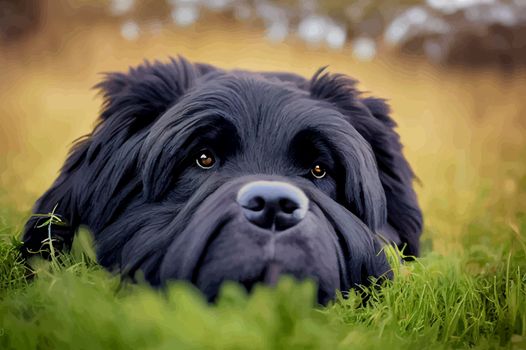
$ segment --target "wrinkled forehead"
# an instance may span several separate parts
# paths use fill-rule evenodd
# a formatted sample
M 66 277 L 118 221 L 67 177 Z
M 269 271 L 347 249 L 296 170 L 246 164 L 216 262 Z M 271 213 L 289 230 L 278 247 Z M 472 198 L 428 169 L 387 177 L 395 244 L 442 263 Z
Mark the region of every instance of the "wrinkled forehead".
M 272 156 L 276 156 L 283 153 L 295 136 L 306 130 L 317 130 L 321 135 L 332 127 L 349 128 L 342 115 L 326 103 L 311 98 L 307 91 L 301 90 L 292 84 L 266 78 L 253 74 L 229 74 L 200 82 L 176 105 L 175 109 L 171 114 L 171 118 L 178 119 L 191 118 L 195 119 L 194 125 L 199 125 L 206 128 L 207 123 L 216 128 L 227 125 L 229 131 L 235 131 L 235 136 L 241 148 L 246 152 L 257 149 L 257 153 Z

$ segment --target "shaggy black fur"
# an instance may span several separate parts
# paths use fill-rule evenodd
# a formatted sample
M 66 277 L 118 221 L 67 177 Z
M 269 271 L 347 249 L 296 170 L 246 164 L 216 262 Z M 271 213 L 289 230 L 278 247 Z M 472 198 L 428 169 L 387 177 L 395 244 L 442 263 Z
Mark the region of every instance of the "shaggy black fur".
M 99 263 L 132 278 L 139 270 L 152 285 L 162 285 L 169 279 L 185 279 L 195 284 L 212 300 L 223 280 L 236 280 L 249 288 L 258 281 L 269 281 L 270 275 L 291 274 L 298 278 L 311 277 L 319 283 L 319 301 L 323 303 L 333 297 L 336 289 L 347 290 L 358 284 L 367 284 L 368 277 L 386 274 L 389 268 L 381 248 L 381 235 L 405 249 L 406 254 L 417 256 L 422 225 L 422 217 L 412 185 L 413 173 L 404 157 L 387 105 L 380 99 L 362 96 L 355 88 L 355 81 L 346 76 L 326 73 L 321 68 L 310 81 L 294 74 L 227 71 L 203 64 L 192 64 L 181 58 L 165 63 L 146 63 L 125 73 L 110 73 L 99 86 L 105 99 L 103 112 L 93 132 L 75 144 L 57 180 L 35 205 L 34 212 L 42 214 L 54 210 L 68 226 L 53 225 L 52 234 L 57 246 L 70 247 L 79 225 L 86 225 L 94 235 Z M 290 184 L 304 192 L 309 202 L 307 214 L 298 224 L 281 231 L 259 227 L 248 221 L 236 199 L 237 192 L 246 184 L 262 180 Z M 39 227 L 44 219 L 35 216 L 27 223 L 23 240 L 25 255 L 39 250 L 48 236 L 48 227 Z M 197 167 L 195 159 L 204 148 L 213 153 L 217 161 L 210 170 Z M 309 171 L 314 164 L 321 164 L 328 170 L 325 177 L 317 180 Z

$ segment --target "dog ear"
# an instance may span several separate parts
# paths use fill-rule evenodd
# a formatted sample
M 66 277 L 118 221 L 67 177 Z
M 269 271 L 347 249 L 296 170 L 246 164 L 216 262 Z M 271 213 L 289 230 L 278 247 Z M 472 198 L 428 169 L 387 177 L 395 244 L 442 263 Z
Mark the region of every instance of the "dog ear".
M 180 56 L 178 59 L 170 59 L 170 63 L 155 62 L 151 64 L 147 61 L 135 68 L 130 68 L 127 73 L 106 73 L 103 81 L 95 87 L 101 91 L 104 98 L 103 112 L 101 114 L 101 121 L 131 119 L 140 126 L 148 125 L 154 122 L 163 112 L 176 103 L 181 96 L 193 85 L 198 77 L 216 69 L 209 65 L 197 63 L 192 64 Z
M 414 174 L 402 151 L 402 147 L 399 136 L 394 130 L 396 124 L 389 115 L 390 109 L 384 100 L 372 97 L 362 99 L 362 101 L 376 119 L 382 123 L 380 130 L 368 140 L 374 151 L 380 171 L 380 178 L 386 194 L 388 215 L 388 231 L 392 228 L 398 233 L 402 243 L 401 248 L 405 245 L 404 254 L 410 256 L 419 256 L 419 238 L 422 232 L 423 218 L 413 186 Z
M 148 129 L 162 113 L 172 106 L 195 82 L 197 78 L 213 70 L 212 66 L 201 64 L 192 64 L 180 57 L 167 63 L 145 63 L 124 73 L 109 73 L 101 83 L 96 86 L 101 92 L 104 99 L 103 108 L 97 125 L 92 133 L 88 135 L 74 146 L 57 179 L 50 188 L 37 202 L 33 210 L 34 214 L 26 224 L 23 237 L 24 245 L 22 250 L 26 253 L 40 251 L 46 240 L 55 242 L 57 248 L 69 247 L 79 225 L 85 225 L 96 231 L 122 210 L 123 206 L 129 204 L 131 197 L 140 195 L 142 183 L 137 173 L 138 154 Z
M 394 129 L 396 124 L 389 115 L 389 108 L 383 100 L 375 98 L 363 98 L 356 88 L 356 81 L 344 75 L 324 73 L 323 67 L 312 78 L 310 84 L 310 94 L 315 98 L 324 100 L 332 104 L 346 117 L 348 121 L 370 145 L 375 157 L 380 178 L 387 202 L 387 225 L 379 230 L 401 247 L 405 246 L 404 254 L 417 256 L 419 252 L 419 238 L 421 234 L 423 222 L 422 215 L 413 187 L 414 174 L 403 154 L 399 136 Z

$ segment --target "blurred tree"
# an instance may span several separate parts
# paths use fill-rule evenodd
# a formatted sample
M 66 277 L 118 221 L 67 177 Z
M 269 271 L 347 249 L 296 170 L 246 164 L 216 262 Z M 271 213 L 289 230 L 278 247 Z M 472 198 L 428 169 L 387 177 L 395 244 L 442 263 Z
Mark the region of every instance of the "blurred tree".
M 34 30 L 38 27 L 40 16 L 40 2 L 37 0 L 0 0 L 0 39 L 5 42 L 17 39 Z
M 526 63 L 526 0 L 356 0 L 350 1 L 330 0 L 106 0 L 0 0 L 0 35 L 4 42 L 22 38 L 24 34 L 37 29 L 43 12 L 55 19 L 81 21 L 121 21 L 121 33 L 127 40 L 134 40 L 143 32 L 140 27 L 159 28 L 171 25 L 188 26 L 196 22 L 220 14 L 221 21 L 236 20 L 262 26 L 268 39 L 275 42 L 286 40 L 290 36 L 298 37 L 309 45 L 340 49 L 347 45 L 352 46 L 355 56 L 362 59 L 371 59 L 383 50 L 393 50 L 427 57 L 431 61 L 440 63 L 499 64 L 507 68 Z

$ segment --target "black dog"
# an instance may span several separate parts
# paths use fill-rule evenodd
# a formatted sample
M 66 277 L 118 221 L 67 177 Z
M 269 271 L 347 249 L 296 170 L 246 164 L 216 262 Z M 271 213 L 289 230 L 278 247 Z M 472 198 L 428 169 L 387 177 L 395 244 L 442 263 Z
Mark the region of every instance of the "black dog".
M 111 73 L 99 86 L 106 100 L 100 120 L 93 132 L 75 145 L 57 180 L 35 205 L 34 212 L 41 214 L 55 211 L 67 225 L 52 225 L 51 230 L 56 247 L 69 248 L 78 225 L 85 225 L 93 232 L 99 263 L 128 277 L 140 271 L 152 285 L 163 285 L 167 280 L 180 279 L 191 281 L 213 300 L 223 280 L 239 281 L 249 289 L 257 282 L 273 283 L 282 274 L 313 278 L 319 285 L 319 301 L 323 303 L 333 297 L 336 290 L 347 290 L 358 284 L 367 284 L 369 276 L 388 275 L 389 268 L 382 250 L 382 237 L 405 249 L 405 254 L 417 256 L 422 225 L 422 216 L 412 187 L 413 173 L 401 152 L 401 146 L 386 104 L 380 99 L 362 97 L 351 78 L 318 71 L 310 81 L 294 74 L 227 71 L 203 64 L 191 64 L 182 58 L 168 63 L 144 64 L 125 73 Z M 24 250 L 26 254 L 40 250 L 49 233 L 41 217 L 35 216 L 25 225 Z

